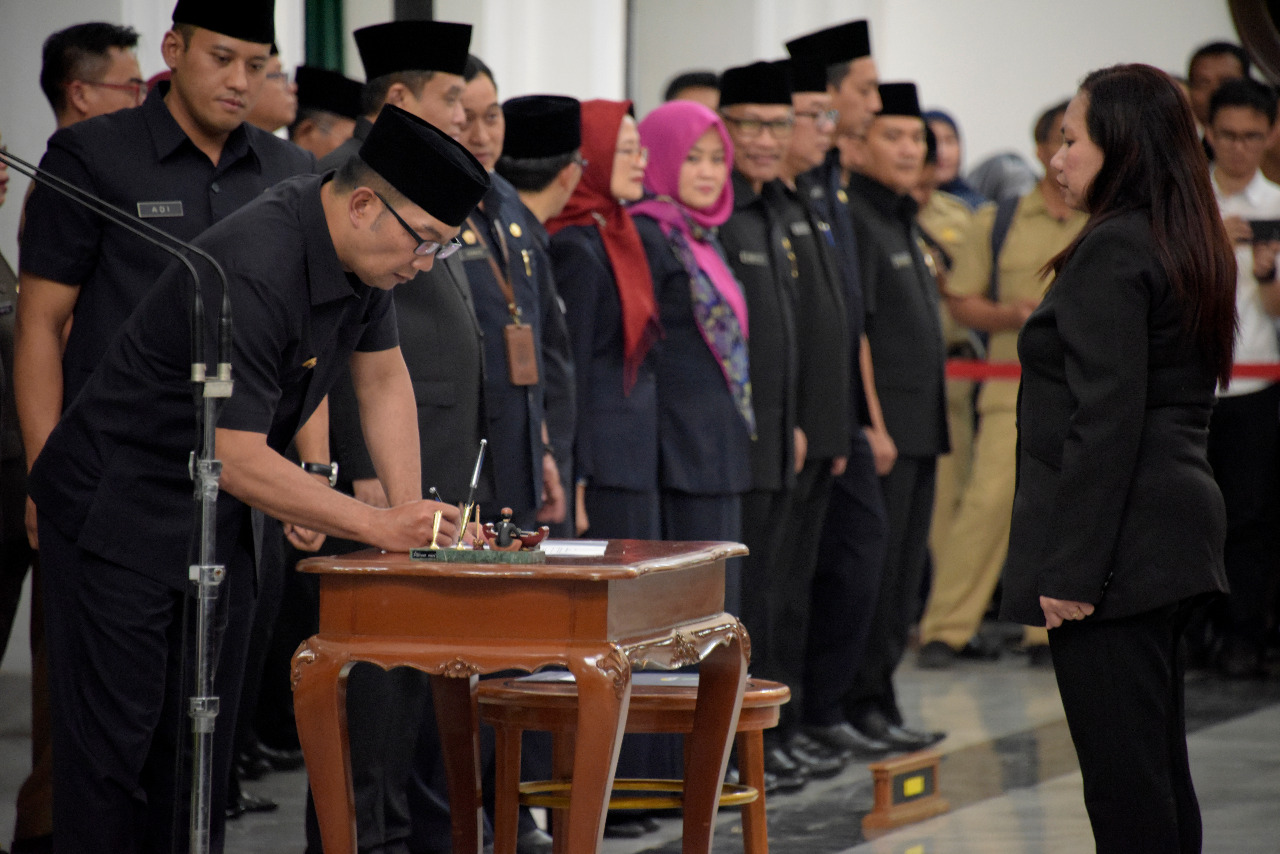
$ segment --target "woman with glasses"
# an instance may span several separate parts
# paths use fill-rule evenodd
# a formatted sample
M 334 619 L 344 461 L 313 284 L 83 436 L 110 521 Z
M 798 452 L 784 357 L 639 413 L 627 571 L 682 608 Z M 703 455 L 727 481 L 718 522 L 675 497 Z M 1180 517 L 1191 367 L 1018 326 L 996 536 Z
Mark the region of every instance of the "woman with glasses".
M 751 487 L 750 448 L 755 429 L 747 351 L 748 316 L 742 289 L 725 260 L 714 230 L 733 212 L 733 190 L 728 181 L 733 148 L 728 133 L 717 115 L 699 104 L 676 101 L 656 109 L 639 124 L 640 142 L 651 152 L 644 179 L 647 198 L 633 208 L 652 274 L 664 336 L 657 363 L 663 539 L 677 540 L 741 540 L 741 495 Z M 726 581 L 726 611 L 739 612 L 737 569 L 732 567 Z
M 582 176 L 562 213 L 546 222 L 556 285 L 563 299 L 572 343 L 577 387 L 577 420 L 575 432 L 576 533 L 594 538 L 659 539 L 658 423 L 653 344 L 659 331 L 652 279 L 640 236 L 624 204 L 638 200 L 643 192 L 644 158 L 629 101 L 589 100 L 581 104 L 581 140 Z

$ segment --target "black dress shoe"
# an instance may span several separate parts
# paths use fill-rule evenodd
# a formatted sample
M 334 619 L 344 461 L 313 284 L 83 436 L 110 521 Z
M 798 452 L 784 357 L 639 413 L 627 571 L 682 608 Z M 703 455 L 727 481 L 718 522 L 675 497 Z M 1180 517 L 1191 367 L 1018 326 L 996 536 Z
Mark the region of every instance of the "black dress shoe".
M 252 753 L 263 759 L 270 765 L 271 769 L 280 772 L 292 771 L 302 768 L 305 763 L 301 749 L 275 749 L 258 741 L 253 744 L 251 749 Z
M 945 733 L 927 733 L 915 731 L 889 721 L 883 713 L 877 710 L 872 710 L 860 716 L 859 720 L 853 722 L 853 727 L 865 736 L 888 744 L 894 749 L 906 751 L 914 751 L 923 749 L 936 743 L 945 737 Z
M 949 645 L 942 641 L 930 641 L 920 648 L 917 658 L 917 666 L 923 669 L 939 670 L 951 668 L 957 656 L 956 651 Z
M 980 661 L 995 661 L 1001 657 L 1001 651 L 999 645 L 988 641 L 979 635 L 974 635 L 957 654 L 961 659 Z
M 775 776 L 777 790 L 785 792 L 797 791 L 803 787 L 807 781 L 803 769 L 787 753 L 779 744 L 770 745 L 766 743 L 764 754 L 764 768 L 766 775 L 771 774 Z
M 845 760 L 838 754 L 834 753 L 798 731 L 788 741 L 785 749 L 788 754 L 804 771 L 806 777 L 820 779 L 827 778 L 837 774 L 844 768 Z
M 808 725 L 803 729 L 810 738 L 829 747 L 847 753 L 854 758 L 862 760 L 878 758 L 890 752 L 894 748 L 886 742 L 868 737 L 846 722 L 843 722 L 829 726 Z
M 235 760 L 235 772 L 241 780 L 256 781 L 275 770 L 267 759 L 250 750 L 239 753 Z
M 1052 668 L 1053 665 L 1051 651 L 1048 644 L 1037 644 L 1026 647 L 1028 658 L 1028 665 L 1033 668 Z
M 552 837 L 539 828 L 535 827 L 522 833 L 517 837 L 516 846 L 517 854 L 551 854 L 553 847 Z

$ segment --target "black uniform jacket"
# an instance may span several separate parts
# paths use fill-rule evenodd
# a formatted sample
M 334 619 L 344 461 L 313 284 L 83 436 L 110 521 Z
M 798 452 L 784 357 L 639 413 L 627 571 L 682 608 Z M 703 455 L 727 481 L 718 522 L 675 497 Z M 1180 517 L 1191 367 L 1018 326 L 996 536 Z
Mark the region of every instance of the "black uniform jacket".
M 1157 259 L 1147 211 L 1125 213 L 1098 226 L 1079 246 L 1019 335 L 1022 378 L 1018 407 L 1018 475 L 1001 610 L 1002 616 L 1027 624 L 1044 625 L 1039 596 L 1096 603 L 1093 619 L 1129 616 L 1205 592 L 1226 590 L 1223 557 L 1226 510 L 1206 457 L 1207 429 L 1214 398 L 1215 378 L 1200 352 L 1183 332 L 1183 310 Z
M 849 456 L 851 428 L 850 389 L 851 360 L 843 278 L 836 259 L 832 227 L 818 214 L 800 185 L 794 193 L 779 181 L 767 198 L 779 216 L 799 274 L 794 278 L 797 322 L 798 372 L 796 412 L 797 423 L 806 434 L 808 460 L 818 460 Z
M 549 249 L 557 286 L 563 299 L 572 347 L 577 396 L 574 454 L 577 479 L 602 487 L 656 493 L 658 489 L 658 416 L 654 348 L 650 349 L 639 367 L 636 382 L 629 392 L 624 390 L 624 341 L 621 304 L 612 267 L 598 228 L 594 225 L 566 226 L 551 237 Z
M 41 167 L 186 242 L 287 177 L 316 171 L 313 155 L 246 122 L 231 132 L 216 166 L 185 135 L 162 100 L 167 86 L 161 84 L 142 105 L 80 122 L 56 132 L 50 139 Z M 37 187 L 28 202 L 20 258 L 21 271 L 80 288 L 63 362 L 65 409 L 101 360 L 111 340 L 172 259 L 168 254 L 47 188 Z
M 748 308 L 749 324 L 748 348 L 752 386 L 752 404 L 756 419 L 757 434 L 751 445 L 752 489 L 774 490 L 795 487 L 794 436 L 797 414 L 798 349 L 795 313 L 797 272 L 794 257 L 776 209 L 766 202 L 767 195 L 779 192 L 776 182 L 764 186 L 764 193 L 756 193 L 748 180 L 735 170 L 733 174 L 734 212 L 718 230 L 729 264 L 742 287 Z
M 180 590 L 185 589 L 193 535 L 193 488 L 187 459 L 196 442 L 195 404 L 190 381 L 191 334 L 187 320 L 193 292 L 186 270 L 175 262 L 157 281 L 113 341 L 99 367 L 58 423 L 32 468 L 29 486 L 41 514 L 83 549 Z M 219 412 L 218 427 L 264 434 L 270 447 L 281 453 L 326 393 L 353 350 L 382 351 L 397 345 L 392 294 L 372 288 L 343 272 L 329 236 L 320 199 L 321 177 L 302 176 L 286 181 L 198 237 L 195 243 L 221 262 L 227 274 L 234 315 L 232 369 L 235 390 Z M 229 555 L 248 517 L 245 506 L 225 493 L 218 500 L 219 555 Z M 213 335 L 222 289 L 205 282 L 206 352 L 211 360 L 216 350 Z
M 689 275 L 657 221 L 645 216 L 634 217 L 642 239 L 654 284 L 664 336 L 659 347 L 656 365 L 659 419 L 660 474 L 662 489 L 694 494 L 725 495 L 746 492 L 753 484 L 749 457 L 751 442 L 748 426 L 737 410 L 719 364 L 701 335 L 693 310 Z
M 802 196 L 807 196 L 817 215 L 830 226 L 833 248 L 841 278 L 850 352 L 849 373 L 851 432 L 870 425 L 870 415 L 862 380 L 860 361 L 861 353 L 860 342 L 865 332 L 866 310 L 861 279 L 861 258 L 838 157 L 838 151 L 832 148 L 823 164 L 797 178 L 797 188 Z
M 867 177 L 855 174 L 849 184 L 849 205 L 862 262 L 860 269 L 867 315 L 866 330 L 871 349 L 877 391 L 887 428 L 901 455 L 923 457 L 946 453 L 949 449 L 944 386 L 944 355 L 936 280 L 924 261 L 918 227 L 915 223 L 916 204 L 910 196 L 895 194 L 891 189 Z
M 517 515 L 539 508 L 543 486 L 543 458 L 542 425 L 545 418 L 545 369 L 542 348 L 543 325 L 542 258 L 525 218 L 526 211 L 513 186 L 499 175 L 491 174 L 492 184 L 483 201 L 484 210 L 475 210 L 461 232 L 463 247 L 457 254 L 465 268 L 476 316 L 483 334 L 485 376 L 484 397 L 488 443 L 487 458 L 492 465 L 497 503 L 513 507 Z M 509 281 L 523 324 L 531 325 L 539 383 L 520 387 L 510 383 L 504 329 L 513 322 L 506 297 L 493 268 L 495 264 Z
M 574 431 L 576 419 L 576 388 L 573 357 L 573 346 L 568 331 L 565 305 L 556 283 L 550 255 L 549 236 L 545 228 L 527 207 L 522 205 L 526 231 L 531 235 L 530 263 L 538 284 L 539 297 L 541 302 L 543 374 L 545 416 L 551 445 L 560 470 L 562 485 L 571 490 Z

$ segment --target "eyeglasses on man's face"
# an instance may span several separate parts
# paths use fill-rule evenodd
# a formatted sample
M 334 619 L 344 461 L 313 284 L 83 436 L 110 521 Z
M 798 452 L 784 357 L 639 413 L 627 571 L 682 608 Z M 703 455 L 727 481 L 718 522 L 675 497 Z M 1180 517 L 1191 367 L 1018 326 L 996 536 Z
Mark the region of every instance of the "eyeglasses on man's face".
M 790 116 L 770 121 L 754 118 L 737 118 L 729 116 L 722 116 L 724 121 L 736 127 L 742 139 L 753 139 L 760 136 L 766 128 L 777 139 L 789 137 L 792 132 L 794 124 L 794 118 Z
M 794 114 L 795 118 L 806 118 L 814 122 L 816 126 L 820 127 L 824 126 L 831 127 L 835 127 L 839 119 L 839 112 L 833 109 L 822 111 L 796 111 Z
M 414 238 L 417 244 L 413 251 L 415 255 L 423 257 L 434 255 L 439 258 L 447 258 L 461 248 L 462 244 L 456 237 L 445 243 L 422 238 L 398 213 L 385 197 L 376 191 L 372 191 L 404 229 Z
M 81 80 L 76 81 L 85 85 L 103 88 L 115 91 L 128 92 L 136 103 L 141 103 L 146 93 L 146 82 L 137 78 L 132 78 L 126 83 L 113 83 L 97 81 Z

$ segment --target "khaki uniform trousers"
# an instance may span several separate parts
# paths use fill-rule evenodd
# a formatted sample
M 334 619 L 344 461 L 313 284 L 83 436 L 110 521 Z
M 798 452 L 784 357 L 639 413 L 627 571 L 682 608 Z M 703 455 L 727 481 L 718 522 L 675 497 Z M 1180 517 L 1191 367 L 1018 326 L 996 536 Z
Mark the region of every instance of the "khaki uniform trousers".
M 921 623 L 921 642 L 942 641 L 958 651 L 976 634 L 999 578 L 1007 552 L 1015 483 L 1017 430 L 1015 412 L 1011 409 L 994 409 L 983 413 L 974 444 L 972 469 L 957 509 L 943 538 L 942 548 L 936 551 L 932 591 Z M 1042 628 L 1029 627 L 1023 632 L 1026 645 L 1047 644 L 1047 632 Z

